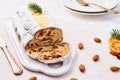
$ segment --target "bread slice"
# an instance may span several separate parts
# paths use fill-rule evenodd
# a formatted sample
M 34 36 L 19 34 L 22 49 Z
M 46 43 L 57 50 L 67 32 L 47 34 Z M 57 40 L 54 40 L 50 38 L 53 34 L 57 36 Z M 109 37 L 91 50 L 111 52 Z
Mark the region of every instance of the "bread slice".
M 27 48 L 29 47 L 25 47 L 25 49 L 28 55 L 35 59 L 37 59 L 43 62 L 46 60 L 53 60 L 64 57 L 64 56 L 68 54 L 70 50 L 69 44 L 66 42 L 62 42 L 64 43 L 53 44 L 55 45 L 50 45 L 42 46 L 44 45 L 40 46 L 31 47 Z M 47 62 L 50 63 L 52 62 Z
M 70 45 L 68 43 L 65 42 L 61 43 L 55 46 L 56 47 L 50 46 L 52 47 L 46 50 L 44 50 L 38 55 L 38 59 L 39 61 L 44 63 L 47 64 L 55 63 L 62 62 L 70 58 L 71 53 L 70 50 Z M 53 49 L 54 48 L 56 49 Z
M 69 45 L 67 42 L 62 42 L 64 43 L 60 43 L 55 45 L 45 46 L 44 49 L 42 49 L 38 56 L 38 59 L 41 60 L 51 60 L 65 56 L 70 50 Z
M 48 28 L 42 29 L 36 32 L 34 36 L 34 39 L 36 39 L 40 41 L 46 41 L 48 43 L 58 43 L 63 41 L 63 37 L 62 30 L 60 28 L 50 27 Z
M 25 50 L 27 48 L 33 48 L 39 46 L 43 46 L 54 45 L 54 43 L 49 43 L 49 40 L 45 41 L 35 40 L 37 39 L 32 39 L 29 41 L 28 42 L 25 46 Z

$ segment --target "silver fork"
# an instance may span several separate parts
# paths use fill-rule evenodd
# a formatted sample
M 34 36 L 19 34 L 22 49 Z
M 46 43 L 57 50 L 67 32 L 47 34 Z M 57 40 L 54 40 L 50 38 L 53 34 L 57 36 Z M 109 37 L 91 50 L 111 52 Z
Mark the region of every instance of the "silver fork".
M 6 44 L 2 36 L 0 34 L 0 46 L 8 60 L 14 74 L 18 74 L 17 75 L 22 73 L 23 70 L 22 69 L 17 63 L 13 57 L 9 52 Z

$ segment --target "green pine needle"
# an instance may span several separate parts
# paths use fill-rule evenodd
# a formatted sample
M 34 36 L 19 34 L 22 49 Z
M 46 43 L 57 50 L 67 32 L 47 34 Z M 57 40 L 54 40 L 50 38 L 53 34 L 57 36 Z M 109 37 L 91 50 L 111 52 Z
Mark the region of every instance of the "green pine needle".
M 111 36 L 111 37 L 115 38 L 120 39 L 120 30 L 116 29 L 112 29 Z
M 35 13 L 42 13 L 42 9 L 38 4 L 34 3 L 30 3 L 29 5 L 28 3 L 28 9 Z

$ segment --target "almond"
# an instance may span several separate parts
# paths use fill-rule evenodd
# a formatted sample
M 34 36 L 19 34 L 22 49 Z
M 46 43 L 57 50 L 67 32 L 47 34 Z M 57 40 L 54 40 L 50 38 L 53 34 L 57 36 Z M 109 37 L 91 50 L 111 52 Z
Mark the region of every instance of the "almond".
M 69 80 L 79 80 L 76 78 L 72 78 Z
M 92 59 L 94 60 L 92 61 L 98 61 L 99 59 L 99 55 L 95 54 L 97 55 L 94 55 Z
M 80 64 L 79 69 L 82 73 L 83 72 L 85 71 L 85 65 L 84 64 Z
M 115 72 L 120 70 L 120 67 L 116 66 L 110 66 L 110 70 L 114 72 Z
M 35 76 L 33 76 L 28 79 L 30 80 L 37 80 L 37 77 Z
M 115 52 L 111 50 L 110 49 L 110 54 L 115 55 L 113 56 L 117 56 L 119 54 Z
M 80 49 L 83 49 L 83 44 L 80 42 L 78 45 L 79 50 Z
M 101 39 L 96 37 L 94 39 L 95 42 L 100 43 L 101 43 Z

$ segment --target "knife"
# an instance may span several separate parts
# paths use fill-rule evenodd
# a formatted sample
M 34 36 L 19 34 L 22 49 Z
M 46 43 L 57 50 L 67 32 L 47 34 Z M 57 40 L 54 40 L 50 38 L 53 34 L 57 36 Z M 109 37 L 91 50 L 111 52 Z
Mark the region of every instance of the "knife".
M 22 69 L 17 63 L 13 57 L 8 50 L 7 46 L 1 34 L 0 36 L 0 47 L 3 51 L 5 55 L 6 56 L 9 63 L 12 69 L 13 73 L 17 75 L 22 73 L 23 70 Z

